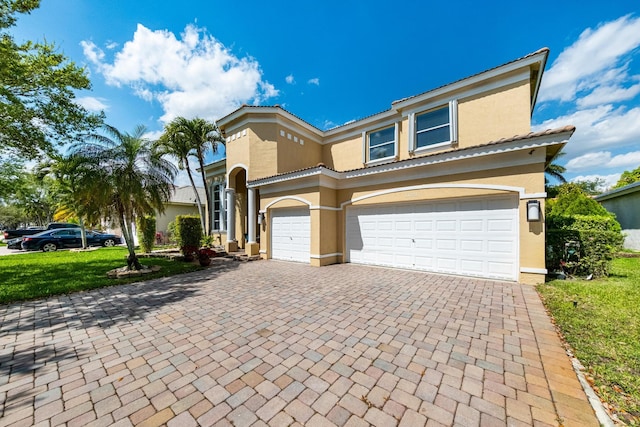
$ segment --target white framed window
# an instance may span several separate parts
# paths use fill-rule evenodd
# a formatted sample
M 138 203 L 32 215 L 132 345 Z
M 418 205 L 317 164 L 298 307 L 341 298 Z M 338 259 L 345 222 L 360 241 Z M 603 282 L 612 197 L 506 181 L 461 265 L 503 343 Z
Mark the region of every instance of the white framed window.
M 451 144 L 457 140 L 457 103 L 454 99 L 447 104 L 424 112 L 409 114 L 410 130 L 410 134 L 412 141 L 410 141 L 410 149 L 413 151 L 445 146 Z
M 397 157 L 398 125 L 394 124 L 395 125 L 388 126 L 367 132 L 363 132 L 363 163 L 369 164 L 392 159 Z
M 225 183 L 221 183 L 213 186 L 212 193 L 212 230 L 220 231 L 224 231 L 226 227 L 225 220 L 226 215 L 225 214 Z

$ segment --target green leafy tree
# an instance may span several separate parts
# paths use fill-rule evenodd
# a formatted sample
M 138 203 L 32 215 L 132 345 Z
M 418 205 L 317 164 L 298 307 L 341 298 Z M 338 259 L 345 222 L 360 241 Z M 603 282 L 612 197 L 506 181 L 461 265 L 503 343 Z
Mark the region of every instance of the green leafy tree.
M 621 176 L 617 183 L 612 188 L 620 188 L 634 183 L 640 181 L 640 166 L 632 171 L 624 171 Z
M 585 215 L 612 216 L 602 205 L 590 197 L 583 189 L 580 185 L 573 183 L 568 183 L 560 186 L 558 196 L 555 200 L 550 200 L 547 204 L 547 215 L 559 216 Z
M 51 152 L 55 142 L 79 140 L 81 134 L 95 128 L 102 120 L 102 115 L 91 114 L 74 101 L 76 90 L 90 89 L 90 82 L 84 70 L 68 60 L 65 56 L 57 52 L 54 44 L 29 42 L 17 44 L 7 30 L 16 24 L 16 15 L 29 13 L 39 6 L 39 0 L 0 0 L 0 152 L 11 153 L 27 158 L 35 158 L 43 152 Z
M 122 133 L 113 127 L 104 125 L 104 134 L 93 134 L 89 141 L 75 145 L 71 153 L 83 159 L 82 198 L 85 204 L 95 204 L 101 207 L 104 217 L 115 218 L 119 224 L 129 252 L 127 263 L 129 269 L 138 270 L 142 267 L 135 253 L 132 225 L 136 217 L 164 212 L 166 203 L 172 194 L 176 168 L 168 161 L 162 158 L 153 148 L 152 142 L 144 138 L 145 127 L 137 126 L 133 133 Z
M 206 183 L 204 168 L 206 154 L 211 150 L 216 153 L 219 144 L 224 144 L 224 139 L 221 135 L 217 126 L 213 123 L 201 118 L 187 119 L 183 117 L 177 117 L 168 124 L 165 128 L 164 134 L 159 140 L 168 142 L 170 146 L 176 146 L 176 150 L 172 154 L 179 158 L 178 154 L 183 155 L 185 148 L 189 148 L 187 156 L 183 166 L 189 170 L 188 157 L 193 156 L 197 161 L 203 183 Z M 205 220 L 199 196 L 192 178 L 191 180 L 192 185 L 196 194 L 196 198 L 200 211 L 200 216 L 206 236 L 210 234 L 210 226 L 209 221 Z M 205 190 L 206 204 L 206 211 L 209 212 L 211 207 L 210 193 Z

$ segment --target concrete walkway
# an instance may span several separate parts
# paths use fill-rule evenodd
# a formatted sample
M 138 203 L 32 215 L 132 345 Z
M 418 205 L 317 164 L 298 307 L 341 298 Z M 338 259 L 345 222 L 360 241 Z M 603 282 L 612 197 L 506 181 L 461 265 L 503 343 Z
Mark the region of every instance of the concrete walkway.
M 264 261 L 248 263 L 227 262 L 224 266 L 187 275 L 8 306 L 0 306 L 0 425 L 84 426 L 194 426 L 199 425 L 342 426 L 532 425 L 595 426 L 599 425 L 534 288 L 522 285 L 352 265 L 340 265 L 318 268 L 292 263 Z

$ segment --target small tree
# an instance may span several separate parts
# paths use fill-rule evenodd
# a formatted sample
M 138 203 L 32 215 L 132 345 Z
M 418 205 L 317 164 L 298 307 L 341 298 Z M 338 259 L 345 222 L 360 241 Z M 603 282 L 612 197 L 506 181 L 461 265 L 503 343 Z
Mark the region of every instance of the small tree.
M 607 275 L 610 268 L 610 263 L 621 246 L 623 241 L 620 224 L 616 221 L 615 216 L 586 194 L 578 184 L 566 184 L 561 187 L 558 197 L 547 204 L 547 214 L 546 218 L 547 232 L 547 269 L 554 270 L 559 267 L 568 268 L 572 274 L 592 274 L 597 277 Z
M 203 232 L 199 216 L 191 215 L 178 215 L 175 220 L 177 237 L 178 244 L 183 255 L 188 260 L 193 259 L 193 255 L 198 251 Z
M 136 221 L 137 235 L 139 243 L 141 248 L 144 253 L 148 253 L 152 251 L 154 246 L 155 241 L 156 225 L 156 220 L 155 216 L 150 215 L 146 215 L 137 217 Z

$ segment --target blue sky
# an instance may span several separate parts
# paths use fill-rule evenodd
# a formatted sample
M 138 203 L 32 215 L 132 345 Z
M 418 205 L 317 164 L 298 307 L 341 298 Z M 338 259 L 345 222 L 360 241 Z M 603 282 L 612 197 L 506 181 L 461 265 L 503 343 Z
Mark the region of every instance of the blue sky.
M 104 110 L 109 124 L 130 132 L 138 123 L 146 125 L 152 137 L 160 134 L 164 123 L 176 116 L 219 118 L 243 104 L 279 105 L 323 130 L 388 109 L 392 101 L 414 95 L 524 56 L 544 46 L 552 49 L 532 123 L 534 131 L 572 124 L 578 128 L 559 163 L 566 165 L 568 179 L 601 177 L 611 186 L 623 171 L 640 166 L 640 4 L 636 1 L 459 1 L 437 2 L 407 0 L 403 2 L 367 1 L 215 1 L 115 0 L 108 2 L 88 0 L 42 0 L 40 8 L 21 18 L 12 32 L 17 40 L 47 40 L 76 63 L 86 67 L 92 81 L 93 91 L 78 93 L 79 101 L 89 109 Z

